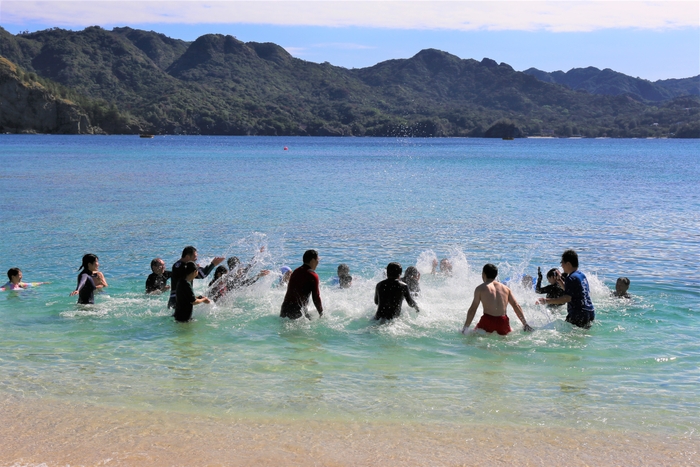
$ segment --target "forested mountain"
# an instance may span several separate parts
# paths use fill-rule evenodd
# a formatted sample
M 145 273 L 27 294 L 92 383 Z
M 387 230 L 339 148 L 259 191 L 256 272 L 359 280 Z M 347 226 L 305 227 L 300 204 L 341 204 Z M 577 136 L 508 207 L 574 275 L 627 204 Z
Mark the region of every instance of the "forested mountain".
M 691 78 L 679 79 L 660 80 L 653 82 L 640 78 L 636 78 L 608 69 L 601 70 L 593 67 L 575 68 L 565 73 L 561 71 L 557 71 L 549 73 L 533 68 L 524 71 L 524 73 L 532 75 L 545 82 L 564 85 L 574 90 L 584 90 L 592 94 L 611 95 L 629 95 L 642 100 L 658 102 L 689 95 L 700 96 L 700 75 Z
M 120 27 L 110 31 L 95 26 L 76 32 L 53 29 L 15 36 L 0 28 L 0 54 L 27 74 L 59 88 L 84 110 L 92 125 L 110 133 L 297 135 L 462 136 L 557 135 L 644 137 L 700 133 L 700 97 L 692 96 L 679 97 L 687 86 L 682 80 L 670 80 L 664 92 L 670 97 L 657 101 L 628 94 L 612 96 L 574 90 L 564 85 L 545 81 L 489 59 L 466 60 L 438 50 L 425 49 L 409 59 L 389 60 L 367 68 L 350 70 L 325 63 L 318 64 L 294 58 L 282 48 L 272 43 L 241 42 L 232 36 L 209 34 L 187 43 L 156 33 Z M 2 131 L 32 131 L 4 120 Z

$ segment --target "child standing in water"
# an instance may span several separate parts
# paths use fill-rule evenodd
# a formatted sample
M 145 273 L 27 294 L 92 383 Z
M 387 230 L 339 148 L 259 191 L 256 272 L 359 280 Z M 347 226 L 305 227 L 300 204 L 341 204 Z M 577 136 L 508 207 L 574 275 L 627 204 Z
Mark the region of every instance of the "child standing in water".
M 78 284 L 75 290 L 69 296 L 79 295 L 78 304 L 94 304 L 94 292 L 106 286 L 106 282 L 103 275 L 98 271 L 99 267 L 98 257 L 93 254 L 85 254 L 82 259 L 82 265 L 79 270 L 80 271 L 77 280 Z M 98 272 L 100 276 L 96 276 Z
M 564 293 L 563 284 L 563 280 L 558 269 L 554 268 L 549 270 L 546 276 L 550 285 L 542 287 L 542 275 L 541 270 L 538 266 L 538 277 L 535 290 L 537 294 L 546 294 L 546 298 L 560 298 Z M 557 307 L 561 305 L 552 304 L 547 306 L 553 307 Z

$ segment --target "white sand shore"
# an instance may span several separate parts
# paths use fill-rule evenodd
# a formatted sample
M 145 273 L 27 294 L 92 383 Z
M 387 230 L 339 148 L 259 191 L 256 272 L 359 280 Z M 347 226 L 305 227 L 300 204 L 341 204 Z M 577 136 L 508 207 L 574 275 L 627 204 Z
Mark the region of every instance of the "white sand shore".
M 233 420 L 168 413 L 73 405 L 61 402 L 9 398 L 0 402 L 0 465 L 5 466 L 263 466 L 495 466 L 604 466 L 685 466 L 700 465 L 699 443 L 696 438 L 567 429 L 465 426 L 425 424 L 323 422 L 306 420 L 290 421 Z

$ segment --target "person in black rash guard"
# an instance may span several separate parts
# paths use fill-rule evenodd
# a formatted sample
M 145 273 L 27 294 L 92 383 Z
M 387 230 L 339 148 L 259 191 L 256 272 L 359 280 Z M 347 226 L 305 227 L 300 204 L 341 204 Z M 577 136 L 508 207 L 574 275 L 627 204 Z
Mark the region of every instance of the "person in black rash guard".
M 193 262 L 187 262 L 181 267 L 185 275 L 178 283 L 176 292 L 177 296 L 177 301 L 173 316 L 177 322 L 186 322 L 191 319 L 194 305 L 202 303 L 210 303 L 209 299 L 205 297 L 196 297 L 192 287 L 192 281 L 199 275 L 199 267 Z
M 286 293 L 281 308 L 280 314 L 281 318 L 297 319 L 301 317 L 302 313 L 309 319 L 307 311 L 309 296 L 312 296 L 313 302 L 320 316 L 323 316 L 323 308 L 319 290 L 320 282 L 319 278 L 315 271 L 319 263 L 318 251 L 314 250 L 307 250 L 303 256 L 303 265 L 294 270 L 289 280 Z
M 547 279 L 550 285 L 543 287 L 541 286 L 542 278 L 541 270 L 538 266 L 538 277 L 535 290 L 537 294 L 546 294 L 546 298 L 559 298 L 564 294 L 564 290 L 559 283 L 563 282 L 559 270 L 555 268 L 551 269 L 547 272 Z M 550 304 L 549 307 L 558 307 L 561 305 L 554 304 Z
M 77 304 L 94 304 L 94 291 L 102 287 L 97 285 L 96 286 L 93 276 L 99 269 L 99 264 L 98 257 L 93 254 L 85 254 L 82 259 L 82 265 L 77 280 L 77 287 L 69 296 L 79 295 Z
M 171 272 L 165 270 L 165 264 L 163 260 L 159 258 L 156 258 L 151 261 L 152 274 L 149 275 L 146 281 L 145 290 L 147 294 L 159 294 L 170 289 L 170 287 L 167 283 L 171 276 Z
M 189 262 L 194 262 L 196 265 L 197 255 L 197 249 L 193 246 L 186 246 L 183 250 L 181 259 L 173 264 L 171 275 L 171 291 L 168 303 L 168 308 L 174 308 L 177 300 L 177 286 L 180 280 L 185 277 L 185 265 Z M 217 266 L 224 261 L 225 257 L 215 257 L 209 265 L 204 268 L 197 266 L 198 270 L 198 273 L 195 278 L 203 279 Z
M 390 320 L 399 316 L 401 312 L 403 300 L 405 299 L 409 306 L 413 307 L 418 312 L 420 311 L 417 305 L 413 299 L 407 284 L 401 281 L 402 266 L 398 263 L 392 262 L 386 267 L 387 278 L 376 285 L 374 301 L 378 307 L 375 317 L 376 320 Z
M 209 284 L 207 294 L 214 302 L 218 301 L 227 291 L 226 284 L 224 276 L 229 272 L 225 266 L 218 266 L 214 272 L 214 276 L 212 280 Z

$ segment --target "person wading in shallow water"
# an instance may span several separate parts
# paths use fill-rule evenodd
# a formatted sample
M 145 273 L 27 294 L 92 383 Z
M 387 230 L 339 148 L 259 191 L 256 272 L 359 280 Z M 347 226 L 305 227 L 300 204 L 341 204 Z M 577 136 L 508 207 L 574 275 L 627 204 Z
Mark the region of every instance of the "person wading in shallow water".
M 466 332 L 473 320 L 480 302 L 483 306 L 483 315 L 475 329 L 482 329 L 487 332 L 496 332 L 500 335 L 506 335 L 512 331 L 507 314 L 507 307 L 509 303 L 524 326 L 524 331 L 534 331 L 526 322 L 522 309 L 508 287 L 496 281 L 498 270 L 496 266 L 489 263 L 484 266 L 482 272 L 482 278 L 484 282 L 475 289 L 473 301 L 468 311 L 467 316 L 462 332 Z
M 85 254 L 82 259 L 82 265 L 77 279 L 78 283 L 76 289 L 69 296 L 79 295 L 77 304 L 94 304 L 94 291 L 107 286 L 104 276 L 99 272 L 99 264 L 98 257 L 93 254 Z
M 317 250 L 307 250 L 303 256 L 303 265 L 294 270 L 290 277 L 285 297 L 281 306 L 280 316 L 284 318 L 297 319 L 301 317 L 302 313 L 309 319 L 307 311 L 309 296 L 311 296 L 320 318 L 323 314 L 323 307 L 319 291 L 320 281 L 318 276 L 315 270 L 320 262 Z
M 410 292 L 408 285 L 400 280 L 402 271 L 402 267 L 399 263 L 393 262 L 388 264 L 386 270 L 387 278 L 376 285 L 374 301 L 378 307 L 375 317 L 376 320 L 390 320 L 399 316 L 401 312 L 404 298 L 409 306 L 413 307 L 418 313 L 420 311 Z
M 564 294 L 558 298 L 542 298 L 538 299 L 537 304 L 567 304 L 567 314 L 566 321 L 576 326 L 587 329 L 590 328 L 592 322 L 595 318 L 595 311 L 590 296 L 590 291 L 589 284 L 586 277 L 582 272 L 578 271 L 579 262 L 577 253 L 573 250 L 567 250 L 562 254 L 561 265 L 567 275 L 564 284 Z
M 177 296 L 177 286 L 180 280 L 185 279 L 185 264 L 192 262 L 196 263 L 198 255 L 197 250 L 194 246 L 186 246 L 183 250 L 181 259 L 174 263 L 171 272 L 171 289 L 168 304 L 168 308 L 175 308 Z M 223 257 L 215 257 L 209 265 L 203 268 L 198 265 L 197 266 L 198 273 L 195 278 L 202 279 L 206 277 L 215 267 L 226 259 Z

